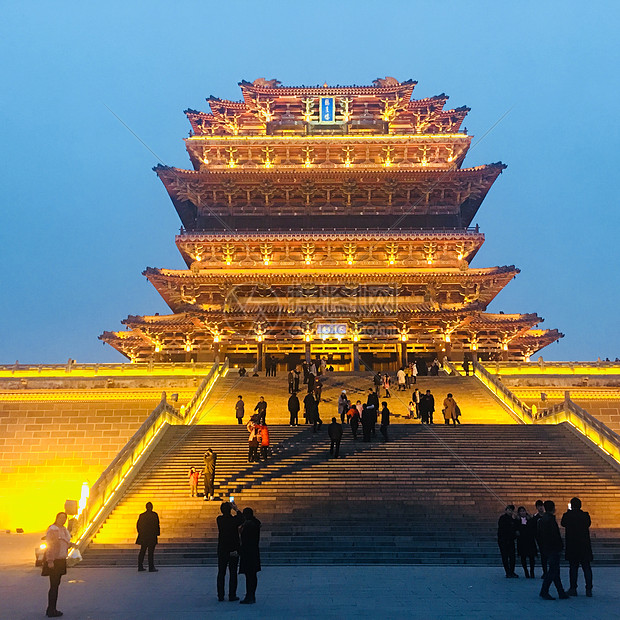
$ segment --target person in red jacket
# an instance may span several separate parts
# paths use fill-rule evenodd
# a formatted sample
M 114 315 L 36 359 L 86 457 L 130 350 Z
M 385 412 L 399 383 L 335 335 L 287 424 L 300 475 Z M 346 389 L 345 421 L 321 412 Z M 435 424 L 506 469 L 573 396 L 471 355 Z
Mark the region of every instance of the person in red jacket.
M 259 428 L 260 436 L 260 441 L 261 459 L 266 460 L 268 456 L 270 443 L 269 436 L 269 430 L 266 424 L 262 424 Z

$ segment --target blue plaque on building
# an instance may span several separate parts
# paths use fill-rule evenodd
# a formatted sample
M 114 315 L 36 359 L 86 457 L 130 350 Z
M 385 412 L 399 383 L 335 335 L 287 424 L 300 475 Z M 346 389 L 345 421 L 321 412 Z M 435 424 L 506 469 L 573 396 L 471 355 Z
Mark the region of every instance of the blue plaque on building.
M 320 97 L 320 123 L 335 123 L 335 97 Z

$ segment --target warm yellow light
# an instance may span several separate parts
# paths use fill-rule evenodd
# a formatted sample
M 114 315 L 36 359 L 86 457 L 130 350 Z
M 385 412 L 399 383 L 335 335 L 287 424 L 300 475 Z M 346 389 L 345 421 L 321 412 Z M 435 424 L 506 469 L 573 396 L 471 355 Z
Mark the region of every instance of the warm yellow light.
M 311 265 L 311 258 L 308 256 L 307 258 L 306 256 L 305 263 L 309 265 L 310 263 Z
M 504 343 L 502 348 L 503 348 L 504 351 L 507 351 L 508 349 L 508 344 L 506 343 Z
M 473 351 L 476 351 L 478 349 L 478 345 L 476 343 L 472 343 L 471 347 Z
M 451 338 L 450 334 L 445 334 L 445 341 L 446 343 L 450 343 L 451 342 Z
M 348 265 L 352 265 L 353 263 L 353 261 L 350 257 L 347 262 Z
M 264 167 L 267 168 L 267 169 L 272 167 L 272 162 L 268 159 L 266 159 L 264 163 Z
M 269 265 L 269 259 L 267 258 L 265 258 L 263 262 L 264 262 L 264 265 Z
M 457 255 L 457 259 L 460 261 L 463 260 L 464 256 L 462 252 L 461 252 Z
M 39 548 L 43 550 L 47 548 L 47 545 L 45 543 L 41 543 L 39 546 Z
M 341 341 L 342 340 L 342 336 L 341 334 L 337 334 L 336 338 L 337 338 L 338 341 Z
M 428 161 L 425 156 L 424 158 L 422 158 L 421 162 L 422 166 L 426 166 L 428 165 Z
M 322 341 L 323 339 L 324 341 L 327 340 L 327 334 L 321 334 Z
M 388 158 L 386 158 L 383 163 L 384 167 L 390 167 L 392 164 L 392 160 Z
M 231 265 L 231 260 L 232 259 L 228 258 L 226 260 L 226 265 L 229 265 L 227 266 Z
M 360 341 L 359 340 L 359 335 L 355 334 L 353 337 L 353 341 L 356 342 Z
M 350 159 L 348 157 L 344 162 L 344 166 L 348 168 L 351 167 L 352 163 Z
M 395 263 L 395 260 L 392 256 L 389 260 L 389 264 L 392 265 Z
M 312 161 L 308 158 L 307 157 L 304 161 L 304 167 L 308 168 L 312 166 Z
M 401 340 L 402 342 L 406 342 L 408 339 L 408 335 L 406 334 L 401 334 Z
M 214 343 L 219 343 L 220 341 L 220 336 L 219 334 L 215 334 L 214 337 Z
M 154 350 L 157 353 L 161 351 L 161 346 L 158 344 L 156 344 Z
M 192 348 L 192 346 L 188 341 L 185 346 L 185 351 L 187 352 L 191 352 Z
M 89 486 L 87 482 L 82 482 L 81 494 L 80 499 L 78 503 L 78 512 L 77 517 L 81 514 L 86 506 L 88 500 L 89 494 Z
M 306 343 L 311 341 L 311 337 L 310 334 L 306 334 L 304 339 Z
M 427 260 L 427 264 L 432 265 L 433 261 L 434 260 L 430 257 L 428 257 Z
M 231 158 L 228 162 L 227 166 L 230 168 L 234 168 L 236 167 L 236 163 L 234 159 Z

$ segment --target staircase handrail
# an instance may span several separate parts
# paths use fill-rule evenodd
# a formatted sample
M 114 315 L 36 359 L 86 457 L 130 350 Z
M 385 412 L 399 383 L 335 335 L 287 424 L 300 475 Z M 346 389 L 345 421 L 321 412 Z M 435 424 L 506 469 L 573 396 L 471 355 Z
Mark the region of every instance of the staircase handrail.
M 450 372 L 449 371 L 450 376 L 461 376 L 461 374 L 458 370 L 455 364 L 454 364 L 449 360 L 444 358 L 443 365 L 445 371 L 446 367 Z
M 150 444 L 157 436 L 165 424 L 174 425 L 191 424 L 215 382 L 228 369 L 229 361 L 227 357 L 223 365 L 216 363 L 201 382 L 194 396 L 187 407 L 181 407 L 180 412 L 166 402 L 166 393 L 162 393 L 162 399 L 136 432 L 129 440 L 90 489 L 87 503 L 78 520 L 78 530 L 73 534 L 81 551 L 85 548 L 94 532 L 99 526 L 106 508 L 111 508 L 110 502 L 123 483 L 142 458 Z
M 149 444 L 156 436 L 166 422 L 170 424 L 177 424 L 181 423 L 182 418 L 179 412 L 166 401 L 166 394 L 164 393 L 160 402 L 116 456 L 89 490 L 88 500 L 78 520 L 78 531 L 73 533 L 77 540 L 77 545 L 85 541 L 101 512 L 144 453 Z
M 207 375 L 202 381 L 192 399 L 185 408 L 182 408 L 182 415 L 184 420 L 183 424 L 191 424 L 201 407 L 214 384 L 220 376 L 225 375 L 229 367 L 229 358 L 227 357 L 222 365 L 216 363 Z
M 547 423 L 556 424 L 566 421 L 605 452 L 620 465 L 620 435 L 606 425 L 566 396 L 564 401 L 537 412 L 533 415 L 535 423 Z
M 532 409 L 524 403 L 494 375 L 489 372 L 477 361 L 473 361 L 472 365 L 474 376 L 493 393 L 519 418 L 525 423 L 529 424 L 533 423 Z

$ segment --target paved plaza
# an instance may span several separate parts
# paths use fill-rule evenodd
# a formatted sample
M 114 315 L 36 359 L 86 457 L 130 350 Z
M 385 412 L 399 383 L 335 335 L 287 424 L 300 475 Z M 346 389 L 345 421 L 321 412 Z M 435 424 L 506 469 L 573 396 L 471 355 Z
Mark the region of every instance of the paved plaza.
M 215 593 L 216 568 L 212 567 L 162 567 L 158 573 L 141 573 L 129 568 L 73 568 L 63 580 L 60 590 L 59 606 L 68 620 L 190 620 L 216 616 L 220 618 L 433 618 L 476 618 L 539 617 L 544 614 L 550 617 L 602 619 L 618 618 L 620 606 L 620 567 L 595 568 L 594 598 L 589 599 L 582 595 L 565 601 L 543 601 L 538 596 L 541 580 L 505 579 L 500 565 L 496 568 L 478 567 L 379 566 L 265 567 L 260 574 L 256 605 L 244 607 L 236 603 L 218 602 Z M 0 535 L 0 620 L 23 620 L 44 617 L 48 581 L 32 565 L 33 548 L 37 541 L 37 535 L 4 534 Z M 240 576 L 239 594 L 244 594 L 244 577 Z M 563 566 L 562 577 L 567 585 L 567 569 Z

